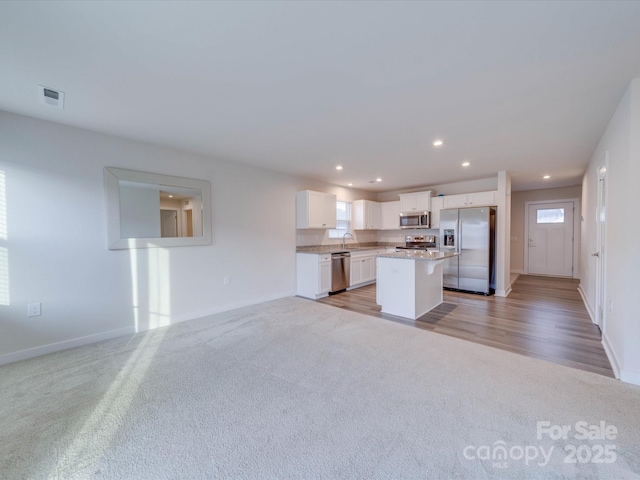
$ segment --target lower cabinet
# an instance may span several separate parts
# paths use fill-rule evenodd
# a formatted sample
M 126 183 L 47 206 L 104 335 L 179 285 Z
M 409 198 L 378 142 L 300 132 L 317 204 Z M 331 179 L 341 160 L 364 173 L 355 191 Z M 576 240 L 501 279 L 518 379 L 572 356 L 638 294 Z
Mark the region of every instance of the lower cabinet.
M 320 283 L 319 294 L 327 294 L 331 291 L 332 273 L 331 255 L 327 256 L 322 256 L 319 262 L 320 276 Z
M 303 253 L 296 253 L 296 295 L 307 298 L 316 299 L 327 296 L 331 289 L 332 273 L 331 254 Z M 369 284 L 376 280 L 377 255 L 384 253 L 388 250 L 381 248 L 351 252 L 350 263 L 350 277 L 349 288 L 355 288 Z
M 296 253 L 296 295 L 307 298 L 316 299 L 326 296 L 329 292 L 331 288 L 331 254 L 316 254 Z
M 376 259 L 378 254 L 384 253 L 387 249 L 379 249 L 375 250 L 368 250 L 364 252 L 351 253 L 350 276 L 350 288 L 356 287 L 362 285 L 371 283 L 376 280 Z
M 373 261 L 373 257 L 370 251 L 365 254 L 360 254 L 354 255 L 352 252 L 350 268 L 350 287 L 356 286 L 360 284 L 371 282 L 375 279 L 375 273 Z

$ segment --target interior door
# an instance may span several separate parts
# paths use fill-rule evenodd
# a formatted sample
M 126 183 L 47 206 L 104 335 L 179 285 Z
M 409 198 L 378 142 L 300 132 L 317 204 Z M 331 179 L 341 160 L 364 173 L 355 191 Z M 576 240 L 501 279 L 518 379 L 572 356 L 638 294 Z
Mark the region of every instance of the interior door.
M 569 277 L 573 275 L 573 256 L 574 202 L 560 202 L 551 204 L 530 204 L 528 212 L 528 273 L 532 274 Z
M 177 222 L 177 210 L 166 210 L 162 209 L 161 212 L 161 237 L 178 237 Z

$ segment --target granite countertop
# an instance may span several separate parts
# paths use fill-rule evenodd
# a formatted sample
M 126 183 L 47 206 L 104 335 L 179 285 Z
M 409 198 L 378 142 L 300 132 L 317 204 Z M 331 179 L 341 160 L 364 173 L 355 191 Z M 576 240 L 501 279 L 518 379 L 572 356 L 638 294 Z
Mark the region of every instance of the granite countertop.
M 351 251 L 374 250 L 392 248 L 406 245 L 403 243 L 363 243 L 361 244 L 347 243 L 344 249 L 340 244 L 328 245 L 302 246 L 296 247 L 296 253 L 319 254 L 342 252 L 346 251 L 353 252 Z
M 440 260 L 460 255 L 451 251 L 435 251 L 413 250 L 405 250 L 398 252 L 391 252 L 378 255 L 378 257 L 400 259 L 433 261 Z

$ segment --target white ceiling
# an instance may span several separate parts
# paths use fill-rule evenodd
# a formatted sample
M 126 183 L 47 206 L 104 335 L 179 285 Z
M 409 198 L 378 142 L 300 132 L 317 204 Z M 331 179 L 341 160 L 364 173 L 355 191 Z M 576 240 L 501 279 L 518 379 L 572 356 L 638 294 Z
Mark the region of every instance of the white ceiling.
M 333 183 L 381 191 L 491 177 L 501 170 L 511 171 L 514 190 L 577 184 L 631 78 L 640 77 L 640 2 L 264 2 L 4 2 L 0 2 L 0 109 L 62 123 L 324 180 Z M 66 92 L 64 111 L 37 102 L 37 83 Z M 430 142 L 441 137 L 446 145 L 436 150 Z M 459 165 L 466 159 L 472 163 L 466 170 Z M 384 179 L 378 184 L 368 182 L 377 177 Z

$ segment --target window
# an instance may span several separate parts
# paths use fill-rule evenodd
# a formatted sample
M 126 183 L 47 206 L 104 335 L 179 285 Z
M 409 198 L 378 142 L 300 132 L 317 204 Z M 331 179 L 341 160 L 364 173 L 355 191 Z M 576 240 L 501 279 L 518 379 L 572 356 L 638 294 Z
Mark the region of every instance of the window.
M 329 229 L 329 238 L 342 238 L 347 233 L 352 233 L 351 228 L 351 203 L 340 201 L 336 201 L 336 229 Z
M 541 209 L 537 210 L 537 217 L 536 222 L 539 224 L 564 223 L 564 208 L 557 208 L 553 209 Z

